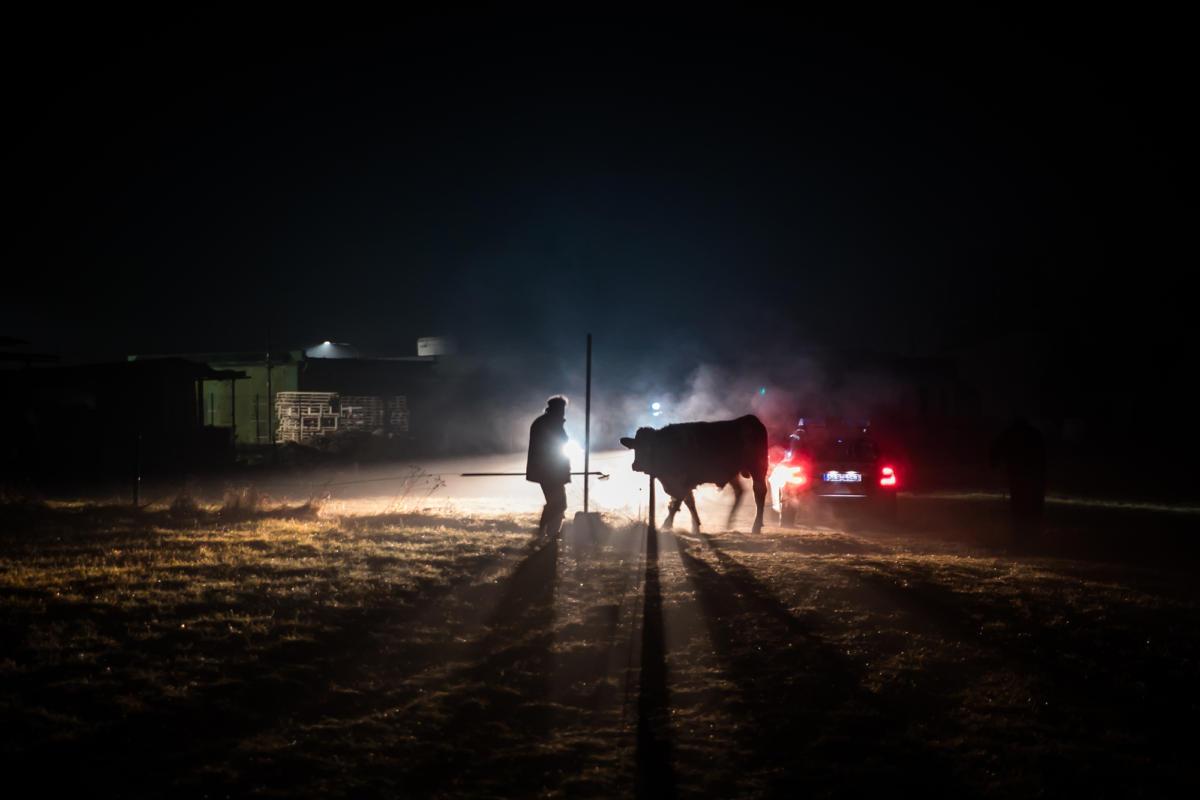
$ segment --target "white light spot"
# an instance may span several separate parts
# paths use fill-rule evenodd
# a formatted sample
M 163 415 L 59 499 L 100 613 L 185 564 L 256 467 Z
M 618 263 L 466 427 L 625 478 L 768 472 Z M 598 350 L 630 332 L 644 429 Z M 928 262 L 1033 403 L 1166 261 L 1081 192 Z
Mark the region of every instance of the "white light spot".
M 584 454 L 583 447 L 578 443 L 573 440 L 569 440 L 562 445 L 562 452 L 568 459 L 574 463 L 582 459 Z

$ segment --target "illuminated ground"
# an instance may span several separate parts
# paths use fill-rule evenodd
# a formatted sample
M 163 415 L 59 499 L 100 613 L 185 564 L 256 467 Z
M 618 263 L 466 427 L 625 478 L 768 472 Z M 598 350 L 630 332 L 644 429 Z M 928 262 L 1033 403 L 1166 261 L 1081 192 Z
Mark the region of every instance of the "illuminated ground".
M 262 491 L 280 499 L 300 503 L 313 496 L 321 498 L 327 511 L 338 513 L 365 514 L 398 510 L 478 514 L 538 513 L 544 500 L 539 486 L 516 474 L 505 477 L 462 477 L 463 473 L 524 473 L 525 454 L 431 460 L 413 464 L 322 471 L 301 477 L 275 477 L 254 483 Z M 589 508 L 622 519 L 646 519 L 649 477 L 632 471 L 633 451 L 622 450 L 593 453 L 589 469 L 605 476 L 592 478 L 589 485 Z M 732 498 L 729 488 L 722 492 L 708 484 L 695 490 L 700 514 L 704 524 L 724 528 Z M 576 475 L 566 489 L 571 513 L 583 506 L 583 478 Z M 747 491 L 736 523 L 748 526 L 754 518 L 753 499 L 746 480 Z M 668 498 L 658 489 L 659 511 L 664 514 Z M 580 473 L 584 467 L 582 456 L 572 459 L 572 469 Z M 177 495 L 178 487 L 166 487 L 161 495 L 168 499 Z M 691 527 L 686 508 L 679 518 L 681 527 Z M 214 497 L 220 498 L 221 489 L 217 486 Z
M 700 511 L 712 533 L 646 536 L 622 495 L 643 482 L 614 469 L 592 498 L 618 526 L 598 533 L 572 529 L 548 543 L 530 540 L 539 491 L 517 479 L 453 479 L 427 499 L 416 489 L 343 488 L 323 507 L 244 512 L 166 505 L 138 513 L 92 505 L 0 506 L 5 535 L 0 540 L 0 715 L 9 777 L 30 770 L 44 788 L 72 782 L 92 796 L 406 796 L 851 795 L 879 791 L 1008 797 L 1067 794 L 1163 796 L 1180 783 L 1192 783 L 1200 642 L 1193 515 L 1053 507 L 1043 540 L 1017 553 L 1009 549 L 1003 509 L 985 498 L 903 499 L 895 525 L 852 514 L 825 515 L 795 530 L 723 531 L 724 496 L 707 496 Z

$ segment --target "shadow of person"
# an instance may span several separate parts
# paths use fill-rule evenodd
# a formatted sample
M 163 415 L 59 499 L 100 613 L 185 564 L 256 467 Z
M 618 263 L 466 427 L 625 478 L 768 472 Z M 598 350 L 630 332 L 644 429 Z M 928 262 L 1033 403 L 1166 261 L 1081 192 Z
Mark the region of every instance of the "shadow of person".
M 487 632 L 472 648 L 466 664 L 444 679 L 445 694 L 436 700 L 439 723 L 422 732 L 417 755 L 403 771 L 405 791 L 415 796 L 444 793 L 456 794 L 500 786 L 517 795 L 539 794 L 546 771 L 543 759 L 554 760 L 552 748 L 541 746 L 550 741 L 554 720 L 550 689 L 555 671 L 554 643 L 555 595 L 560 538 L 551 535 L 512 571 L 484 627 Z
M 380 674 L 393 686 L 424 665 L 420 653 L 405 652 L 401 658 L 381 645 L 391 633 L 415 624 L 442 599 L 506 561 L 503 549 L 455 560 L 462 571 L 442 583 L 436 578 L 372 594 L 368 602 L 329 603 L 323 598 L 320 579 L 312 592 L 276 592 L 274 586 L 300 586 L 302 577 L 315 571 L 296 567 L 295 549 L 286 551 L 287 556 L 214 566 L 206 558 L 145 556 L 146 563 L 169 562 L 152 591 L 164 593 L 223 583 L 239 587 L 236 601 L 226 600 L 222 592 L 208 591 L 174 608 L 185 619 L 223 614 L 233 601 L 249 617 L 273 618 L 272 627 L 252 642 L 234 634 L 191 639 L 182 628 L 148 635 L 111 657 L 111 664 L 139 676 L 139 663 L 178 662 L 180 673 L 196 676 L 185 697 L 157 703 L 147 688 L 144 711 L 118 714 L 95 701 L 94 664 L 81 665 L 82 679 L 72 686 L 70 664 L 53 667 L 63 688 L 55 695 L 75 707 L 83 720 L 89 712 L 104 720 L 103 725 L 79 725 L 79 735 L 42 749 L 49 767 L 68 757 L 77 768 L 68 774 L 50 774 L 62 789 L 85 788 L 93 794 L 158 795 L 168 786 L 182 794 L 242 794 L 255 784 L 296 791 L 312 777 L 275 758 L 252 758 L 241 743 L 334 721 L 350 720 L 379 711 L 382 691 L 345 691 L 346 686 L 380 686 Z M 70 544 L 71 559 L 87 552 L 123 552 L 131 562 L 143 563 L 142 548 L 178 547 L 183 554 L 206 541 L 183 536 L 172 545 L 147 536 L 139 512 L 101 510 L 118 521 L 92 532 L 83 521 L 98 517 L 79 513 L 69 519 L 75 528 L 55 531 Z M 60 604 L 48 606 L 46 615 L 58 624 L 83 625 L 116 642 L 133 630 L 150 632 L 160 605 L 137 605 L 125 612 L 118 604 Z M 32 669 L 12 683 L 14 691 L 33 690 L 45 676 Z M 304 620 L 305 637 L 286 636 L 293 620 Z M 195 764 L 224 763 L 230 769 L 200 773 Z M 220 663 L 219 680 L 211 679 L 206 664 Z M 256 540 L 248 534 L 240 541 L 250 547 Z M 28 760 L 32 764 L 43 756 L 33 751 Z
M 1194 740 L 1174 734 L 1189 727 L 1193 710 L 1179 699 L 1194 695 L 1193 675 L 1151 657 L 1148 637 L 1160 631 L 1194 629 L 1191 606 L 1137 602 L 1103 603 L 1103 624 L 1089 624 L 1087 612 L 1071 603 L 1083 587 L 1072 586 L 1057 597 L 1044 573 L 1016 591 L 978 591 L 972 582 L 957 587 L 913 568 L 891 573 L 848 567 L 841 570 L 855 581 L 863 603 L 902 617 L 905 630 L 920 631 L 924 651 L 943 654 L 924 661 L 921 678 L 894 707 L 917 728 L 944 740 L 960 734 L 949 721 L 971 695 L 987 695 L 1008 676 L 1024 685 L 1020 695 L 1039 698 L 1035 706 L 1023 712 L 1004 706 L 994 707 L 996 715 L 973 714 L 972 726 L 1035 726 L 1044 741 L 1053 743 L 1055 758 L 1048 760 L 1036 745 L 1014 749 L 1005 756 L 1008 769 L 1026 785 L 1047 796 L 1178 795 L 1177 781 L 1185 774 L 1193 774 Z M 1051 624 L 1069 613 L 1075 624 Z M 985 782 L 992 777 L 990 763 L 982 768 Z M 958 767 L 971 781 L 969 763 Z M 933 645 L 934 636 L 952 645 Z M 1121 747 L 1112 746 L 1113 736 L 1120 736 Z M 1106 587 L 1116 596 L 1123 588 Z M 992 705 L 968 700 L 978 708 Z

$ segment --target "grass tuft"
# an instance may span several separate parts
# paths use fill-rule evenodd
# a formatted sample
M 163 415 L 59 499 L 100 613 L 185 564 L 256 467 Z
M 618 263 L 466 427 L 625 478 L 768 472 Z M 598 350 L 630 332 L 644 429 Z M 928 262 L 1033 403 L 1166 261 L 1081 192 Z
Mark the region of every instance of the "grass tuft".
M 230 487 L 225 492 L 220 512 L 224 518 L 249 518 L 261 513 L 267 503 L 267 498 L 259 492 L 255 486 L 250 485 L 238 488 Z

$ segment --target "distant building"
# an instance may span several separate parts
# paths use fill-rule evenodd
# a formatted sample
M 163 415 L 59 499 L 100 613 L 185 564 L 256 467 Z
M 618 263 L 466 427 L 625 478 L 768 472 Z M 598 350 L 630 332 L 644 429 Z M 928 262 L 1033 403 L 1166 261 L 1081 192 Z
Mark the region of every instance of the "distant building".
M 446 337 L 423 337 L 418 339 L 417 346 L 417 356 L 443 356 L 456 354 L 457 350 L 454 340 Z
M 292 442 L 316 445 L 318 439 L 350 431 L 365 432 L 416 445 L 434 435 L 438 416 L 422 402 L 433 379 L 437 358 L 419 356 L 367 357 L 346 343 L 324 342 L 306 349 L 272 353 L 268 370 L 267 353 L 196 353 L 174 356 L 222 371 L 235 371 L 246 377 L 238 379 L 205 380 L 202 389 L 202 411 L 207 426 L 231 429 L 234 443 L 242 448 Z M 161 356 L 130 355 L 130 362 L 157 360 Z
M 130 480 L 136 472 L 149 475 L 187 472 L 227 464 L 234 454 L 229 430 L 208 425 L 203 413 L 202 386 L 213 384 L 235 385 L 243 379 L 241 372 L 217 369 L 177 357 L 141 362 L 123 362 L 64 367 L 52 366 L 0 371 L 0 409 L 10 423 L 9 434 L 0 440 L 0 471 L 19 480 L 82 481 Z
M 4 336 L 0 336 L 0 369 L 27 367 L 37 364 L 55 363 L 59 360 L 57 356 L 49 354 L 32 352 L 27 349 L 28 342 L 21 339 Z

